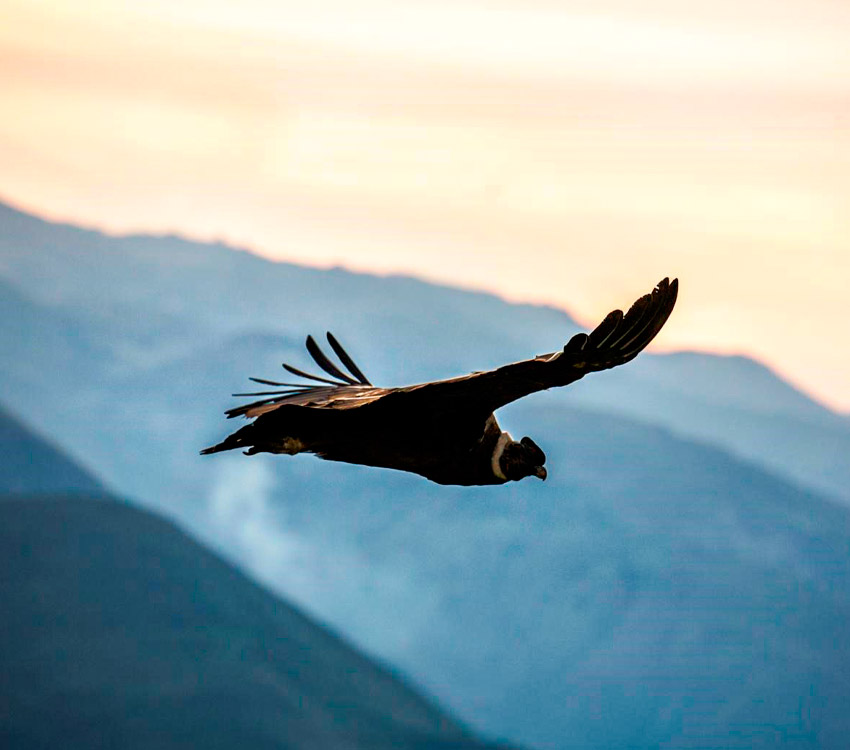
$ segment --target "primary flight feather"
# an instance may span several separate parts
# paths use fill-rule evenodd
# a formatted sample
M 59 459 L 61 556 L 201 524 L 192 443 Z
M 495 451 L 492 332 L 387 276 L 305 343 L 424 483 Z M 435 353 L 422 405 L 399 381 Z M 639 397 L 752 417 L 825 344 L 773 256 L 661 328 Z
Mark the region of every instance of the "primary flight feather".
M 491 370 L 450 379 L 397 388 L 374 387 L 332 334 L 327 334 L 328 343 L 348 373 L 335 364 L 309 335 L 305 345 L 317 364 L 329 377 L 318 376 L 284 364 L 286 371 L 312 382 L 297 384 L 251 377 L 252 381 L 278 389 L 233 395 L 265 397 L 227 411 L 228 418 L 243 416 L 254 420 L 202 454 L 241 448 L 248 455 L 264 452 L 292 455 L 307 451 L 325 459 L 413 472 L 441 484 L 468 485 L 501 484 L 531 476 L 546 479 L 545 454 L 528 436 L 516 441 L 500 428 L 493 412 L 502 406 L 537 391 L 567 385 L 589 374 L 629 362 L 652 341 L 668 319 L 676 302 L 679 282 L 665 278 L 649 293 L 638 299 L 625 315 L 619 310 L 612 311 L 590 334 L 575 334 L 561 350 Z

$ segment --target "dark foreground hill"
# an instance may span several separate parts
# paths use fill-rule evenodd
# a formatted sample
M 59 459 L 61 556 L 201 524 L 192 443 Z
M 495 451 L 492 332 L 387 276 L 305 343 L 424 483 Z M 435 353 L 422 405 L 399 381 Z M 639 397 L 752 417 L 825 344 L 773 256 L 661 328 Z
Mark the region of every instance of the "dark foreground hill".
M 364 657 L 327 630 L 255 584 L 165 520 L 97 493 L 97 481 L 0 413 L 0 451 L 4 456 L 0 519 L 0 747 L 27 750 L 33 748 L 229 748 L 275 749 L 485 748 L 454 721 L 385 668 Z M 42 492 L 52 485 L 73 495 L 9 495 L 4 491 Z
M 162 519 L 110 500 L 60 496 L 0 499 L 0 599 L 4 604 L 0 629 L 0 746 L 12 748 L 305 748 L 483 748 L 435 706 L 305 616 L 256 585 Z

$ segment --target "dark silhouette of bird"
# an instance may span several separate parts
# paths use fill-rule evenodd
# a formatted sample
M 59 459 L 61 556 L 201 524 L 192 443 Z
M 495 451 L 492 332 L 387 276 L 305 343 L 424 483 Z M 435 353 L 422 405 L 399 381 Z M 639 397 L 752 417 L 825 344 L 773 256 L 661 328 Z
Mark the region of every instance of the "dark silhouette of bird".
M 219 443 L 200 452 L 206 454 L 241 448 L 247 456 L 263 452 L 292 455 L 308 451 L 324 459 L 412 472 L 443 485 L 496 485 L 533 476 L 546 480 L 545 454 L 529 436 L 516 441 L 500 428 L 493 411 L 531 393 L 572 383 L 589 374 L 629 362 L 651 342 L 666 322 L 677 300 L 678 283 L 664 278 L 651 292 L 638 299 L 625 314 L 615 309 L 589 334 L 579 333 L 572 337 L 562 350 L 466 376 L 403 387 L 383 388 L 373 386 L 332 334 L 327 334 L 328 342 L 347 372 L 332 361 L 309 335 L 305 343 L 310 355 L 330 378 L 310 374 L 284 363 L 285 370 L 312 383 L 294 384 L 255 378 L 250 380 L 283 389 L 233 395 L 266 397 L 225 412 L 229 418 L 241 416 L 254 420 Z

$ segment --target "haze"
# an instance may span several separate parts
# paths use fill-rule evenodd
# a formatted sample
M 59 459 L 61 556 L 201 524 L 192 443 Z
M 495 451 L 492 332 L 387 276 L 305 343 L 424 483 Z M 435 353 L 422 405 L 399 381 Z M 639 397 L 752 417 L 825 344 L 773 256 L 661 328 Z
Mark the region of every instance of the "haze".
M 754 355 L 832 406 L 850 410 L 850 334 L 846 320 L 850 270 L 850 6 L 843 2 L 674 2 L 665 0 L 556 3 L 328 2 L 87 2 L 0 2 L 0 196 L 41 214 L 116 231 L 176 232 L 238 243 L 271 258 L 379 272 L 401 272 L 566 308 L 588 323 L 634 297 L 663 275 L 678 275 L 683 283 L 679 307 L 660 338 L 660 348 L 694 348 Z

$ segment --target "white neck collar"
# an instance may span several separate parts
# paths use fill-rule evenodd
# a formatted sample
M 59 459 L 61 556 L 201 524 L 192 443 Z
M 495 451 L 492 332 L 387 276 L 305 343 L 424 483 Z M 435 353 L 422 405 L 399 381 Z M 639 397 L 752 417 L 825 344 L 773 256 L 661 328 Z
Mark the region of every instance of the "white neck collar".
M 507 444 L 512 442 L 512 436 L 507 432 L 502 432 L 496 443 L 491 459 L 491 466 L 493 473 L 497 478 L 505 481 L 508 479 L 501 469 L 500 463 L 500 459 Z

